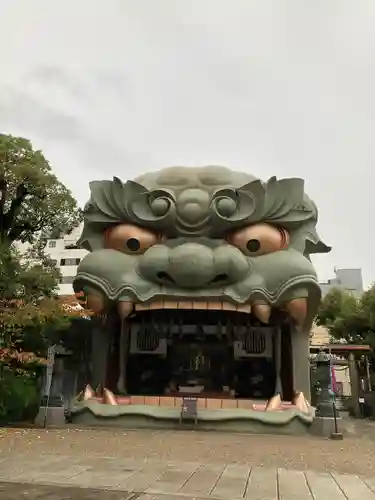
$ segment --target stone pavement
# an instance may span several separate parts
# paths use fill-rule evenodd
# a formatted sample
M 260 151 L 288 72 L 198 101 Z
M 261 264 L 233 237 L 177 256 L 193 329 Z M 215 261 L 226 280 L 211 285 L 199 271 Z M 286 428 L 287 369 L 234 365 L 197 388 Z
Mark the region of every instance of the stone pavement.
M 26 457 L 17 453 L 12 456 L 5 458 L 0 455 L 0 496 L 2 500 L 26 497 L 30 500 L 39 498 L 87 500 L 99 495 L 97 490 L 101 490 L 99 497 L 104 500 L 175 500 L 183 498 L 187 500 L 214 500 L 218 499 L 233 500 L 245 499 L 258 500 L 375 500 L 375 478 L 362 478 L 352 475 L 255 467 L 251 467 L 241 463 L 217 464 L 206 464 L 186 462 L 175 462 L 163 463 L 153 460 L 138 461 L 129 459 L 82 457 L 75 458 L 53 455 Z

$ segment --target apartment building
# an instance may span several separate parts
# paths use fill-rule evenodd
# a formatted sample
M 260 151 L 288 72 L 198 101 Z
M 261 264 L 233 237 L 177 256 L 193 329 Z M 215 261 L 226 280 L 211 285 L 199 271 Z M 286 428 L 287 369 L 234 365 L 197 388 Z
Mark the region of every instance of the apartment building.
M 60 285 L 59 286 L 59 295 L 73 295 L 73 290 L 72 283 L 77 271 L 77 267 L 82 259 L 88 252 L 76 245 L 82 231 L 82 225 L 73 230 L 71 234 L 65 236 L 57 239 L 48 239 L 46 244 L 45 251 L 55 262 L 56 267 L 58 267 L 62 276 Z

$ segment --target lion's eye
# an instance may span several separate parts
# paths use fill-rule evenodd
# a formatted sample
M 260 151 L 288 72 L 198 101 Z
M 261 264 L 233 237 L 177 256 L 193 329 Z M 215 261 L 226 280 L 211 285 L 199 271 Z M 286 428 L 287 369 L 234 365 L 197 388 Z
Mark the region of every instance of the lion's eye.
M 105 247 L 109 249 L 114 249 L 129 254 L 142 254 L 149 248 L 157 243 L 160 239 L 158 235 L 149 230 L 130 224 L 120 224 L 106 231 L 105 236 Z
M 278 251 L 288 247 L 289 243 L 289 235 L 287 231 L 281 228 L 277 228 L 268 224 L 263 223 L 261 224 L 257 224 L 240 229 L 230 234 L 227 239 L 229 243 L 235 246 L 248 255 L 254 256 L 266 254 Z

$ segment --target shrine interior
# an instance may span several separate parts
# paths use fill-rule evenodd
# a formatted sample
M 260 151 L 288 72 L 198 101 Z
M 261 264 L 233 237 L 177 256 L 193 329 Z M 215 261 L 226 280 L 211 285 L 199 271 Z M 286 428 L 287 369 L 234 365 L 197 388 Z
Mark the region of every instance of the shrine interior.
M 293 396 L 292 351 L 291 347 L 290 324 L 284 322 L 281 327 L 271 321 L 270 325 L 264 325 L 251 314 L 216 310 L 174 310 L 162 309 L 139 311 L 125 322 L 128 350 L 122 353 L 120 327 L 115 334 L 109 355 L 107 385 L 112 390 L 118 393 L 117 382 L 120 371 L 119 365 L 120 354 L 126 357 L 126 392 L 130 395 L 193 395 L 199 397 L 221 397 L 267 400 L 274 394 L 276 381 L 275 356 L 276 329 L 281 328 L 280 376 L 284 400 L 291 400 Z

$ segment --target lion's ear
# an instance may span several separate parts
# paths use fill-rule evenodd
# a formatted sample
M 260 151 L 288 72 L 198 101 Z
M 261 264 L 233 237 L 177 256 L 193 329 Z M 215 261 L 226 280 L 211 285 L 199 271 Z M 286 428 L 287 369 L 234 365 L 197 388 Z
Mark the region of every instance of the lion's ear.
M 324 253 L 328 253 L 331 251 L 332 247 L 326 245 L 321 239 L 317 233 L 315 229 L 311 229 L 308 233 L 306 238 L 305 247 L 305 253 L 309 255 L 312 254 Z

